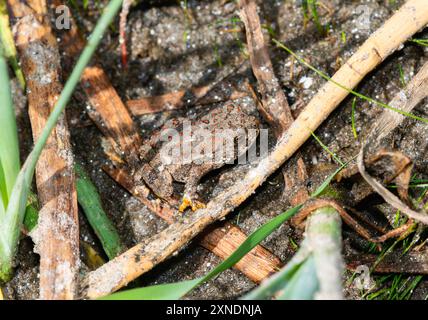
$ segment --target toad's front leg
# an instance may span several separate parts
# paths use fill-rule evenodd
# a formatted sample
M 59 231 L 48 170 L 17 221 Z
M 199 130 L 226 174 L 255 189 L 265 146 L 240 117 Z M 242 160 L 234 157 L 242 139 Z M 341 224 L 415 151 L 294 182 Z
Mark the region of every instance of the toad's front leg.
M 205 204 L 197 200 L 198 196 L 196 191 L 197 189 L 197 185 L 199 181 L 199 179 L 186 183 L 184 194 L 183 196 L 181 205 L 179 207 L 179 212 L 183 212 L 189 207 L 194 211 L 198 210 L 199 209 L 204 208 L 207 206 Z
M 144 164 L 138 172 L 134 178 L 140 180 L 142 179 L 157 196 L 167 201 L 172 204 L 178 200 L 173 198 L 173 179 L 170 173 L 166 170 L 161 170 L 153 168 L 150 164 Z

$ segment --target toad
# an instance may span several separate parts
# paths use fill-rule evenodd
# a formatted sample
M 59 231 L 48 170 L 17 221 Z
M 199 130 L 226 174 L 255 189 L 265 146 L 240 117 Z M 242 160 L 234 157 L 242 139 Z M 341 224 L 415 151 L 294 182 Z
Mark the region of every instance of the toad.
M 177 199 L 174 190 L 174 182 L 184 183 L 184 192 L 179 209 L 180 213 L 189 207 L 194 211 L 205 206 L 202 202 L 198 201 L 197 188 L 200 179 L 209 172 L 219 168 L 226 164 L 233 164 L 238 157 L 245 155 L 247 150 L 255 141 L 258 134 L 259 122 L 257 118 L 242 111 L 239 106 L 230 103 L 214 109 L 192 122 L 186 119 L 173 119 L 164 126 L 156 138 L 160 147 L 154 152 L 154 156 L 144 164 L 134 177 L 138 180 L 143 179 L 153 192 L 159 197 L 173 204 L 177 204 Z

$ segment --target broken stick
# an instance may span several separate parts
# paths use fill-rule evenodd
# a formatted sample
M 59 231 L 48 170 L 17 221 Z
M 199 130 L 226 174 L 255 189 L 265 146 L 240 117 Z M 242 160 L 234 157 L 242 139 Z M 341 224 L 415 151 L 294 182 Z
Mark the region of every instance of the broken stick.
M 234 88 L 229 88 L 230 92 L 228 96 L 216 97 L 210 94 L 206 98 L 207 93 L 213 89 L 212 85 L 192 88 L 188 90 L 181 90 L 168 93 L 158 96 L 145 97 L 143 98 L 132 100 L 128 100 L 126 104 L 130 111 L 135 116 L 140 116 L 146 114 L 168 111 L 180 109 L 195 103 L 202 105 L 225 101 L 229 100 L 233 100 L 247 96 L 249 93 L 237 90 Z
M 248 96 L 248 90 L 245 88 L 240 88 L 230 77 L 242 72 L 248 68 L 248 62 L 239 63 L 230 73 L 221 75 L 220 79 L 204 86 L 195 87 L 185 90 L 180 90 L 157 96 L 145 97 L 133 100 L 128 100 L 126 104 L 131 113 L 136 116 L 153 113 L 175 110 L 191 106 L 202 105 L 207 105 L 225 101 L 233 100 Z
M 245 25 L 246 35 L 249 54 L 253 72 L 257 79 L 258 89 L 261 96 L 261 101 L 259 104 L 259 110 L 265 119 L 274 129 L 276 137 L 280 138 L 283 133 L 287 130 L 294 120 L 289 104 L 276 76 L 275 76 L 272 64 L 264 39 L 255 1 L 251 0 L 240 0 L 239 5 L 241 9 L 239 14 Z M 291 161 L 282 168 L 284 178 L 285 188 L 290 194 L 290 202 L 293 206 L 306 201 L 309 197 L 305 184 L 307 177 L 306 167 L 302 158 L 298 156 L 295 161 Z
M 225 223 L 205 231 L 199 240 L 199 244 L 212 252 L 223 260 L 227 258 L 245 241 L 246 237 L 245 233 L 238 227 L 230 223 Z M 248 278 L 256 283 L 259 283 L 277 271 L 282 265 L 280 259 L 262 246 L 258 245 L 246 255 L 236 264 L 235 268 L 245 274 Z M 170 224 L 174 223 L 177 217 L 176 211 L 165 202 L 159 199 L 153 200 L 149 200 L 145 193 L 149 192 L 140 186 L 135 186 L 133 180 L 125 169 L 114 169 L 110 167 L 102 168 L 116 181 L 144 204 L 153 212 Z
M 199 209 L 190 216 L 177 221 L 158 234 L 130 249 L 126 252 L 86 276 L 82 290 L 82 297 L 95 298 L 105 295 L 117 290 L 163 261 L 186 244 L 207 226 L 215 221 L 224 217 L 244 201 L 275 171 L 287 160 L 291 157 L 347 95 L 348 91 L 328 81 L 300 114 L 278 142 L 274 150 L 240 181 L 210 201 L 205 209 Z M 353 88 L 372 70 L 409 38 L 428 23 L 428 7 L 425 0 L 410 0 L 377 30 L 345 64 L 333 75 L 333 80 L 349 88 Z
M 40 254 L 40 299 L 74 299 L 77 286 L 76 281 L 79 263 L 79 243 L 77 199 L 73 169 L 73 158 L 65 113 L 60 118 L 48 141 L 44 150 L 41 155 L 36 168 L 36 181 L 39 199 L 42 207 L 39 213 L 38 227 L 32 235 L 36 245 L 35 250 Z M 47 10 L 45 0 L 29 0 L 25 3 L 15 0 L 10 0 L 9 4 L 15 17 L 20 19 L 15 24 L 17 46 L 23 71 L 26 77 L 29 106 L 29 113 L 34 140 L 37 140 L 62 90 L 60 59 L 56 39 L 53 35 L 46 14 Z
M 265 45 L 260 22 L 257 12 L 257 8 L 255 2 L 250 0 L 240 0 L 239 5 L 241 9 L 239 14 L 245 25 L 248 49 L 253 72 L 257 79 L 259 91 L 262 97 L 262 101 L 263 113 L 268 122 L 272 124 L 278 136 L 282 135 L 285 130 L 289 127 L 294 120 L 291 111 L 284 93 L 282 90 L 274 73 L 272 65 L 267 48 Z

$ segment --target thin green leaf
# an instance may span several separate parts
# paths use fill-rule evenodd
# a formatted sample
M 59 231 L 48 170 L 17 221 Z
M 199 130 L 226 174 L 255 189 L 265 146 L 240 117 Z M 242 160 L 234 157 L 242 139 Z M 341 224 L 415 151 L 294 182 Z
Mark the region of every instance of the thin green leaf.
M 259 300 L 266 299 L 270 298 L 284 286 L 284 284 L 289 282 L 302 265 L 307 257 L 308 252 L 304 248 L 303 250 L 299 250 L 297 254 L 292 258 L 290 262 L 277 273 L 272 276 L 246 295 L 240 299 L 244 300 Z
M 333 152 L 322 142 L 318 136 L 314 134 L 315 133 L 311 131 L 311 134 L 314 138 L 326 152 L 330 154 L 336 162 L 337 162 L 342 166 L 345 164 L 339 159 L 337 155 Z
M 202 279 L 201 277 L 196 279 L 173 283 L 152 286 L 141 288 L 132 289 L 112 294 L 102 298 L 99 300 L 176 300 L 183 296 L 197 286 Z
M 207 281 L 211 279 L 215 276 L 227 269 L 232 267 L 244 256 L 286 221 L 293 216 L 300 210 L 303 205 L 297 205 L 274 218 L 260 227 L 249 236 L 247 238 L 238 248 L 235 252 L 230 255 L 227 259 L 220 264 L 207 275 L 204 277 L 204 281 Z
M 423 278 L 423 276 L 421 275 L 417 275 L 410 284 L 398 298 L 398 300 L 409 300 L 412 295 L 414 290 L 422 280 Z
M 277 297 L 277 300 L 313 300 L 315 294 L 319 288 L 319 284 L 314 259 L 311 254 L 302 264 L 298 269 L 293 276 L 285 285 L 281 292 Z
M 305 22 L 309 19 L 308 14 L 309 14 L 308 1 L 309 0 L 303 0 L 301 3 L 302 10 L 303 16 Z
M 415 43 L 419 45 L 428 47 L 428 39 L 411 39 L 410 41 Z
M 9 21 L 9 16 L 8 16 L 6 0 L 0 0 L 0 42 L 2 43 L 4 51 L 4 55 L 9 62 L 11 66 L 14 71 L 17 78 L 20 83 L 22 88 L 25 88 L 25 80 L 21 69 L 18 63 L 16 50 L 12 33 L 10 28 Z
M 102 203 L 100 197 L 96 188 L 82 167 L 76 163 L 74 168 L 76 173 L 76 186 L 79 203 L 83 209 L 88 220 L 91 226 L 94 230 L 103 247 L 103 248 L 109 259 L 112 259 L 122 252 L 123 247 L 122 246 L 119 235 L 115 227 L 108 217 L 102 206 Z
M 15 182 L 20 169 L 19 148 L 15 115 L 8 73 L 8 67 L 3 52 L 3 48 L 0 43 L 0 127 L 0 159 L 2 170 L 0 186 L 2 190 L 3 203 L 7 205 L 10 196 Z
M 400 80 L 403 87 L 403 88 L 406 87 L 406 83 L 404 74 L 401 64 L 398 64 L 398 67 L 400 76 Z
M 24 174 L 19 174 L 12 192 L 6 212 L 0 224 L 0 281 L 6 282 L 9 281 L 12 275 L 12 262 L 18 243 L 20 232 L 20 226 L 22 223 L 25 213 L 26 203 L 29 187 L 31 182 L 29 182 Z M 24 164 L 23 171 L 28 169 L 27 164 Z
M 355 139 L 359 138 L 358 137 L 358 136 L 355 123 L 355 116 L 356 102 L 357 98 L 355 96 L 352 103 L 351 116 L 351 125 L 353 134 Z
M 310 196 L 313 198 L 319 197 L 326 189 L 331 182 L 338 173 L 344 168 L 348 165 L 349 161 L 345 163 L 344 163 L 329 176 L 327 178 Z M 350 162 L 352 160 L 351 158 Z
M 1 219 L 4 215 L 7 205 L 8 197 L 6 184 L 4 172 L 1 162 L 1 159 L 0 161 L 0 217 Z
M 324 29 L 320 21 L 320 20 L 317 8 L 317 0 L 307 0 L 307 3 L 312 15 L 313 19 L 318 31 L 320 34 L 324 34 Z
M 171 292 L 170 288 L 175 288 L 176 283 L 132 289 L 131 297 L 126 294 L 129 290 L 114 294 L 105 298 L 107 299 L 144 299 L 149 296 L 154 289 L 158 294 L 157 299 L 179 299 L 196 287 L 205 282 L 210 280 L 222 272 L 232 267 L 250 251 L 274 231 L 283 223 L 297 213 L 303 205 L 298 205 L 279 215 L 263 225 L 255 231 L 225 260 L 205 276 L 197 279 L 181 282 L 183 289 L 176 292 Z
M 409 113 L 374 99 L 366 96 L 351 89 L 339 83 L 323 72 L 317 69 L 308 63 L 290 49 L 276 39 L 271 39 L 275 44 L 286 51 L 294 57 L 300 62 L 326 80 L 331 82 L 342 89 L 350 93 L 359 98 L 367 101 L 382 107 L 393 111 L 403 115 L 409 118 L 411 118 L 428 124 L 428 119 L 417 116 L 411 113 Z
M 318 278 L 319 270 L 329 270 L 333 275 L 337 273 L 340 279 L 341 272 L 341 267 L 343 262 L 337 259 L 340 254 L 341 241 L 340 232 L 340 219 L 336 210 L 330 207 L 323 207 L 313 212 L 307 223 L 305 235 L 306 237 L 299 250 L 283 269 L 265 281 L 258 287 L 246 295 L 243 299 L 268 299 L 274 297 L 278 299 L 313 299 L 316 293 L 322 288 L 324 283 L 324 288 L 336 288 L 340 287 L 340 280 L 333 278 L 328 280 Z M 341 296 L 341 289 L 338 295 Z M 317 219 L 313 220 L 316 215 Z

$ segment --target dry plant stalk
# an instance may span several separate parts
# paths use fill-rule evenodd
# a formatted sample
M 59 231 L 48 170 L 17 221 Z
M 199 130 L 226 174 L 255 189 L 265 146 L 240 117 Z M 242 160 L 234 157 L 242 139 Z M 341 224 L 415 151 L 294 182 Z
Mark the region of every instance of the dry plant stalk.
M 248 93 L 233 89 L 228 97 L 217 97 L 217 99 L 209 95 L 206 97 L 209 92 L 214 86 L 208 85 L 207 86 L 195 87 L 188 90 L 182 90 L 171 92 L 157 96 L 151 96 L 133 100 L 129 100 L 125 103 L 131 113 L 136 116 L 140 116 L 146 114 L 168 111 L 180 109 L 188 106 L 193 103 L 197 103 L 201 105 L 229 100 L 233 100 L 247 96 Z
M 36 245 L 34 250 L 40 254 L 40 299 L 74 299 L 77 287 L 77 275 L 79 264 L 79 240 L 77 199 L 74 181 L 73 160 L 68 129 L 65 114 L 59 120 L 49 139 L 45 148 L 41 155 L 36 168 L 36 181 L 39 199 L 42 207 L 39 213 L 38 225 L 32 236 Z M 26 3 L 14 0 L 10 0 L 9 4 L 15 17 L 20 19 L 15 23 L 16 44 L 20 55 L 20 60 L 27 84 L 27 92 L 29 104 L 29 113 L 34 140 L 38 138 L 62 90 L 60 59 L 56 39 L 53 35 L 47 16 L 47 8 L 44 0 L 28 0 Z
M 230 256 L 246 239 L 245 233 L 238 227 L 230 223 L 225 223 L 204 231 L 199 240 L 199 244 L 212 252 L 223 260 Z M 282 265 L 280 259 L 262 246 L 258 245 L 246 255 L 236 264 L 235 268 L 239 270 L 255 283 L 259 283 L 277 271 Z M 118 169 L 107 167 L 102 168 L 116 181 L 144 204 L 153 212 L 170 224 L 174 223 L 177 217 L 176 210 L 160 199 L 149 200 L 147 195 L 150 191 L 142 186 L 135 186 L 133 180 L 128 172 L 124 168 Z
M 253 72 L 257 79 L 259 92 L 261 96 L 261 100 L 259 104 L 259 110 L 267 122 L 274 128 L 277 139 L 287 130 L 294 120 L 291 110 L 285 95 L 275 75 L 270 57 L 264 39 L 255 1 L 251 0 L 240 0 L 239 5 L 241 9 L 239 14 L 245 25 L 247 44 Z M 292 196 L 289 203 L 296 205 L 307 200 L 309 196 L 305 186 L 305 181 L 307 177 L 306 167 L 302 158 L 298 157 L 285 165 L 282 170 L 285 184 L 285 188 Z
M 133 121 L 129 113 L 116 91 L 111 84 L 106 74 L 100 66 L 96 65 L 95 66 L 87 67 L 84 71 L 81 78 L 82 87 L 86 94 L 92 108 L 88 110 L 88 114 L 105 136 L 109 138 L 110 143 L 114 146 L 118 154 L 123 154 L 129 166 L 134 167 L 138 166 L 140 161 L 139 157 L 141 141 L 140 137 Z
M 89 115 L 103 133 L 117 149 L 118 153 L 123 155 L 130 168 L 137 168 L 140 164 L 138 157 L 140 147 L 142 142 L 131 116 L 119 97 L 102 68 L 98 65 L 86 68 L 82 76 L 82 87 L 86 94 L 93 109 L 89 110 Z M 159 199 L 149 199 L 150 190 L 142 183 L 136 186 L 132 178 L 132 172 L 128 172 L 125 168 L 117 169 L 106 169 L 107 173 L 157 215 L 172 224 L 177 213 L 166 202 Z M 230 224 L 226 224 L 212 230 L 201 238 L 201 245 L 215 254 L 223 260 L 236 250 L 246 237 L 245 233 L 237 227 Z M 257 246 L 235 266 L 251 280 L 258 283 L 278 270 L 281 266 L 281 260 L 261 246 Z M 72 23 L 72 28 L 66 33 L 61 33 L 61 46 L 67 56 L 71 57 L 77 55 L 84 46 L 84 42 L 78 33 L 74 23 Z
M 81 86 L 88 98 L 92 109 L 88 110 L 89 115 L 95 119 L 95 123 L 101 131 L 108 139 L 119 155 L 122 151 L 127 156 L 127 160 L 131 166 L 139 162 L 139 150 L 141 143 L 141 139 L 129 113 L 104 71 L 97 63 L 92 66 L 85 68 L 81 78 Z M 84 40 L 80 35 L 78 30 L 70 13 L 70 29 L 59 32 L 58 36 L 61 38 L 60 45 L 61 52 L 64 54 L 64 61 L 66 66 L 66 70 L 71 69 L 75 57 L 80 54 L 86 44 Z M 53 10 L 64 3 L 59 0 L 53 0 L 51 4 Z M 103 125 L 102 119 L 109 119 L 109 126 Z
M 349 92 L 328 81 L 305 108 L 281 138 L 272 152 L 264 159 L 240 181 L 210 201 L 206 208 L 198 210 L 188 217 L 184 217 L 148 240 L 135 246 L 113 260 L 87 275 L 82 290 L 82 297 L 95 298 L 105 295 L 117 290 L 163 261 L 175 252 L 179 250 L 206 227 L 210 224 L 224 217 L 245 200 L 276 170 L 299 149 L 315 129 L 319 126 L 347 95 Z M 425 0 L 410 0 L 377 30 L 333 77 L 333 80 L 349 88 L 353 88 L 373 69 L 410 37 L 428 23 L 428 7 Z
M 280 86 L 278 80 L 274 74 L 273 68 L 266 45 L 265 45 L 260 22 L 257 12 L 257 8 L 255 2 L 250 0 L 240 0 L 239 5 L 241 9 L 239 14 L 245 25 L 248 49 L 253 72 L 257 79 L 259 92 L 262 97 L 262 112 L 264 116 L 274 128 L 279 137 L 291 124 L 294 120 L 285 95 Z
M 410 218 L 428 224 L 428 214 L 417 212 L 413 210 L 379 182 L 369 175 L 365 168 L 364 159 L 366 151 L 370 148 L 374 147 L 406 118 L 406 117 L 391 110 L 385 109 L 372 128 L 370 133 L 360 151 L 358 158 L 358 168 L 362 176 L 378 194 L 382 196 L 384 200 L 395 208 L 406 214 Z M 408 84 L 405 89 L 401 90 L 392 100 L 389 105 L 403 111 L 409 112 L 428 95 L 428 61 Z M 405 174 L 405 179 L 410 180 L 410 169 Z M 400 195 L 407 194 L 407 189 L 399 191 Z

